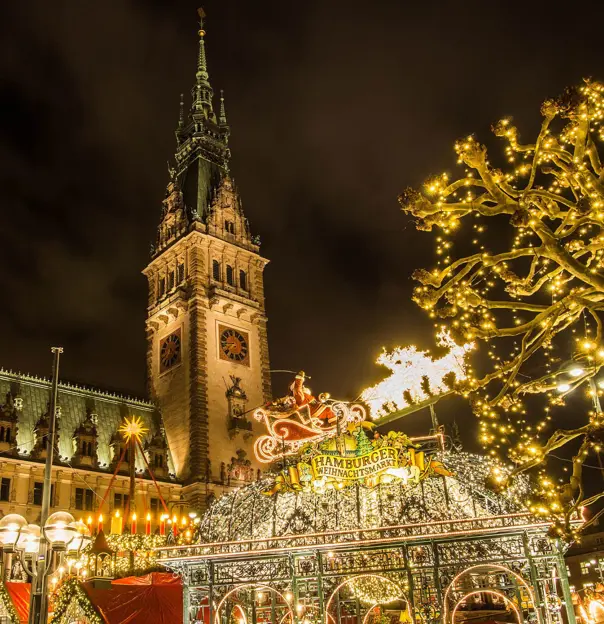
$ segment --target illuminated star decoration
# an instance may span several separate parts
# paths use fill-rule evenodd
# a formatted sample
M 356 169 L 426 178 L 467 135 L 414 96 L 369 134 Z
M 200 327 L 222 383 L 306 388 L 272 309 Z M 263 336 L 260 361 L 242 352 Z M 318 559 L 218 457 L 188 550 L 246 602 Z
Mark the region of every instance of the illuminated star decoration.
M 386 367 L 392 372 L 390 376 L 378 384 L 363 391 L 360 397 L 370 406 L 372 418 L 381 417 L 410 405 L 409 397 L 414 404 L 430 397 L 426 391 L 426 378 L 432 395 L 441 394 L 451 389 L 444 378 L 454 375 L 457 382 L 467 378 L 467 355 L 474 347 L 474 343 L 470 342 L 461 346 L 456 344 L 446 330 L 441 330 L 437 335 L 437 345 L 449 348 L 449 352 L 439 359 L 433 359 L 427 351 L 420 351 L 415 346 L 399 347 L 388 353 L 385 348 L 375 362 Z
M 129 421 L 128 418 L 124 419 L 124 423 L 119 427 L 119 431 L 129 443 L 133 437 L 139 444 L 143 437 L 149 430 L 144 426 L 140 416 L 133 416 Z

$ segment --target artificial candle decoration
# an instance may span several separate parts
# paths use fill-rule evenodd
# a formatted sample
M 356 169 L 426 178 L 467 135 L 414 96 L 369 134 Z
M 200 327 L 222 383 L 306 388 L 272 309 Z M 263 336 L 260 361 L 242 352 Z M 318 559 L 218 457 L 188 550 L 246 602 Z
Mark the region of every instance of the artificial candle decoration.
M 160 535 L 164 537 L 166 530 L 166 514 L 162 514 L 160 517 Z
M 123 520 L 120 514 L 119 510 L 116 510 L 114 515 L 111 520 L 111 534 L 115 534 L 120 535 L 122 534 L 122 524 Z
M 150 535 L 151 533 L 151 514 L 149 513 L 148 512 L 146 516 L 145 533 L 146 535 Z
M 133 513 L 131 517 L 131 533 L 132 535 L 136 534 L 137 530 L 137 517 L 136 513 Z
M 103 515 L 101 514 L 99 514 L 98 520 L 97 531 L 99 532 L 103 531 Z
M 473 371 L 455 388 L 470 399 L 480 423 L 479 439 L 493 456 L 508 455 L 516 465 L 511 476 L 536 467 L 541 488 L 531 505 L 553 521 L 554 535 L 576 538 L 570 519 L 580 506 L 594 503 L 604 492 L 583 500 L 582 467 L 588 456 L 598 455 L 604 420 L 595 396 L 604 361 L 604 342 L 601 306 L 604 289 L 604 171 L 601 143 L 604 138 L 604 85 L 587 80 L 582 85 L 566 90 L 560 98 L 545 101 L 541 107 L 542 121 L 540 133 L 534 142 L 521 142 L 518 130 L 507 117 L 491 127 L 506 145 L 502 159 L 488 152 L 472 135 L 454 144 L 461 175 L 451 180 L 445 173 L 427 180 L 422 191 L 407 188 L 399 198 L 403 211 L 414 218 L 417 229 L 434 232 L 437 259 L 433 268 L 416 270 L 412 276 L 419 282 L 413 298 L 435 321 L 439 332 L 445 326 L 459 345 L 477 341 L 482 349 L 481 370 Z M 586 393 L 583 419 L 576 403 L 576 429 L 557 428 L 552 415 L 554 406 L 563 404 L 565 395 L 579 388 Z M 574 439 L 580 446 L 569 469 L 569 479 L 561 481 L 546 472 L 544 459 Z M 535 415 L 540 402 L 544 408 L 543 416 Z

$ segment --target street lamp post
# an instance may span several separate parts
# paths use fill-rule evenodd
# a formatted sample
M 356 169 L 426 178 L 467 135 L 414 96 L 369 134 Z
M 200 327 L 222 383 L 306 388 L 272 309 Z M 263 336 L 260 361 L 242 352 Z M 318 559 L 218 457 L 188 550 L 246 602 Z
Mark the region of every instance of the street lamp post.
M 45 527 L 49 512 L 50 506 L 52 468 L 55 442 L 56 416 L 60 355 L 64 349 L 60 347 L 53 347 L 51 350 L 54 356 L 53 364 L 49 424 L 46 446 L 46 457 L 42 497 L 41 526 Z M 47 574 L 49 569 L 48 554 L 48 545 L 45 533 L 43 530 L 40 535 L 39 551 L 36 569 L 36 573 L 32 578 L 32 586 L 30 600 L 29 624 L 46 624 L 48 618 L 47 595 Z
M 17 514 L 9 514 L 0 520 L 0 543 L 3 555 L 16 556 L 27 574 L 32 578 L 32 589 L 30 596 L 29 624 L 40 624 L 47 621 L 47 576 L 52 566 L 54 553 L 59 553 L 59 565 L 62 564 L 64 553 L 70 552 L 78 556 L 83 548 L 90 540 L 90 533 L 88 528 L 82 521 L 76 522 L 70 513 L 59 511 L 49 516 L 44 526 L 28 524 L 26 519 Z M 38 605 L 44 605 L 46 611 L 41 612 Z M 44 552 L 41 547 L 43 543 L 46 547 Z

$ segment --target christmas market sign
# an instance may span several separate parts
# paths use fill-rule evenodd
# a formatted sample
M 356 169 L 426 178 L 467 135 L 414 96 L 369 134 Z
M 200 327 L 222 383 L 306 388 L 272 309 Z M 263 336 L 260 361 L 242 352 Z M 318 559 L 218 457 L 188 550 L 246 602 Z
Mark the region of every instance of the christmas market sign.
M 398 468 L 398 451 L 394 448 L 387 447 L 378 449 L 357 457 L 332 456 L 325 454 L 318 455 L 311 460 L 312 473 L 316 479 L 331 478 L 343 480 L 355 480 L 364 479 L 381 473 L 391 468 Z
M 253 415 L 267 428 L 267 434 L 260 436 L 255 442 L 255 455 L 259 462 L 276 464 L 281 463 L 283 467 L 268 495 L 284 490 L 321 492 L 327 489 L 340 488 L 357 483 L 369 487 L 394 481 L 418 483 L 421 479 L 434 474 L 452 475 L 434 456 L 434 452 L 424 450 L 404 433 L 392 432 L 382 435 L 374 431 L 375 425 L 367 421 L 365 407 L 360 404 L 333 401 L 327 393 L 315 398 L 305 384 L 305 374 L 300 372 L 290 387 L 291 394 L 257 410 Z
M 334 488 L 339 489 L 356 483 L 368 487 L 374 487 L 382 483 L 397 481 L 407 484 L 418 484 L 421 479 L 434 475 L 452 475 L 441 462 L 434 457 L 434 453 L 421 450 L 406 434 L 398 432 L 390 432 L 385 436 L 371 432 L 373 424 L 364 422 L 350 427 L 348 432 L 339 436 L 308 444 L 301 448 L 299 455 L 299 461 L 283 470 L 276 478 L 275 486 L 265 493 L 271 495 L 279 491 L 308 491 L 321 492 Z M 368 438 L 366 431 L 370 433 L 373 439 Z

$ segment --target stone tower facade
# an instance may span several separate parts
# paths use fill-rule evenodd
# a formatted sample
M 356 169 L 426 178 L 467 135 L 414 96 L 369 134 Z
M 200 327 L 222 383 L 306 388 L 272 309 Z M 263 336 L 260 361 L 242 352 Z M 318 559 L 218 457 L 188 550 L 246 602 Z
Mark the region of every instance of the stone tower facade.
M 184 497 L 193 505 L 201 509 L 224 488 L 241 485 L 258 477 L 258 468 L 252 452 L 253 441 L 260 427 L 253 420 L 252 411 L 270 399 L 271 392 L 263 279 L 263 271 L 268 261 L 259 254 L 259 241 L 252 236 L 228 167 L 230 152 L 228 147 L 229 129 L 222 95 L 218 117 L 213 110 L 213 93 L 208 76 L 202 20 L 196 77 L 190 112 L 185 116 L 182 96 L 174 167 L 171 171 L 151 261 L 143 272 L 148 280 L 147 360 L 149 389 L 153 398 L 159 403 L 177 477 L 185 483 Z

